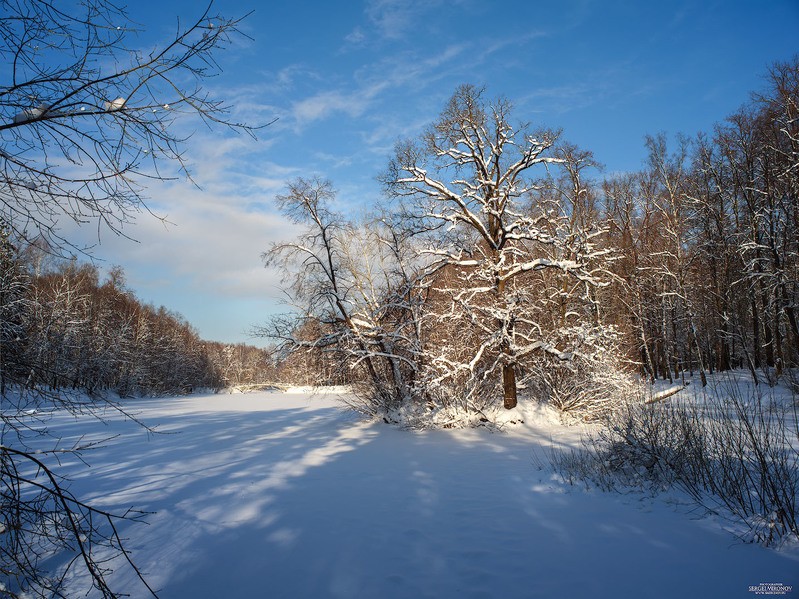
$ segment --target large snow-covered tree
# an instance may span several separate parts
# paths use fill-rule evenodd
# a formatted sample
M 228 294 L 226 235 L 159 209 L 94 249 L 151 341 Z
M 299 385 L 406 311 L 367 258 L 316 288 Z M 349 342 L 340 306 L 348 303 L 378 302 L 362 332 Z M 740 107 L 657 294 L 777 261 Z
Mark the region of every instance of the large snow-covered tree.
M 503 404 L 509 410 L 517 405 L 517 376 L 521 363 L 532 354 L 543 352 L 567 361 L 571 352 L 552 344 L 542 332 L 535 310 L 540 298 L 533 274 L 545 270 L 554 271 L 579 284 L 592 285 L 600 283 L 595 260 L 601 253 L 590 230 L 569 230 L 569 215 L 536 199 L 536 192 L 542 187 L 535 180 L 547 177 L 549 169 L 566 164 L 570 155 L 554 152 L 559 133 L 548 130 L 534 131 L 512 122 L 512 106 L 506 99 L 487 100 L 483 90 L 466 84 L 457 89 L 440 116 L 418 140 L 399 143 L 384 179 L 389 193 L 405 199 L 405 220 L 428 237 L 434 290 L 439 299 L 438 321 L 443 325 L 458 321 L 461 332 L 474 336 L 466 353 L 450 353 L 451 342 L 444 340 L 434 361 L 442 371 L 441 383 L 449 376 L 479 382 L 484 393 L 485 382 L 501 375 Z

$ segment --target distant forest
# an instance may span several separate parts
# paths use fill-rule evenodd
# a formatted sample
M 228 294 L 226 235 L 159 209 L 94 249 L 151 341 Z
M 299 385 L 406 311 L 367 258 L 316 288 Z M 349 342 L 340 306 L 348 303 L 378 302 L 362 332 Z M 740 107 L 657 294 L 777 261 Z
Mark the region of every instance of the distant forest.
M 102 280 L 97 266 L 52 257 L 32 246 L 20 251 L 4 236 L 0 241 L 0 383 L 3 391 L 12 382 L 31 388 L 58 390 L 74 389 L 91 393 L 113 391 L 121 396 L 183 394 L 199 389 L 217 390 L 230 386 L 260 383 L 273 379 L 276 374 L 270 351 L 244 344 L 226 344 L 201 340 L 194 328 L 181 316 L 164 308 L 144 304 L 126 287 L 123 269 L 116 267 Z

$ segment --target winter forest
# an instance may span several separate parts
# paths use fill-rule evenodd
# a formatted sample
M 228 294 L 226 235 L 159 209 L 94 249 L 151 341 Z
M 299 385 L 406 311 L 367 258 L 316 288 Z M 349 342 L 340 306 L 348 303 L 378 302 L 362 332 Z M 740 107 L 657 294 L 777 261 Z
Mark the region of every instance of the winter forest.
M 554 131 L 537 131 L 516 123 L 509 100 L 488 98 L 483 90 L 466 85 L 458 89 L 437 120 L 420 139 L 400 143 L 382 178 L 387 193 L 383 211 L 359 223 L 333 210 L 333 184 L 319 179 L 293 181 L 278 201 L 286 214 L 307 227 L 307 234 L 295 243 L 276 246 L 265 255 L 268 263 L 283 267 L 301 318 L 277 321 L 263 331 L 318 366 L 321 383 L 362 383 L 367 412 L 423 405 L 477 412 L 501 400 L 506 409 L 516 407 L 518 387 L 583 418 L 599 417 L 620 393 L 627 375 L 674 381 L 688 375 L 747 368 L 756 384 L 790 376 L 799 356 L 799 333 L 796 310 L 799 287 L 796 184 L 798 62 L 776 65 L 769 74 L 769 89 L 705 135 L 668 147 L 666 134 L 647 137 L 648 163 L 642 171 L 601 180 L 592 152 L 572 146 Z
M 115 24 L 126 12 L 103 0 L 86 1 L 83 17 L 68 14 L 49 2 L 0 0 L 0 97 L 0 597 L 182 596 L 131 531 L 175 507 L 144 495 L 143 503 L 108 503 L 122 489 L 83 487 L 93 454 L 113 460 L 148 454 L 143 444 L 112 450 L 140 430 L 158 441 L 159 427 L 149 413 L 184 424 L 251 397 L 274 398 L 275 421 L 290 411 L 292 431 L 314 426 L 331 405 L 338 442 L 308 452 L 314 459 L 275 462 L 283 491 L 308 468 L 331 462 L 343 443 L 353 452 L 370 434 L 384 440 L 386 461 L 414 438 L 446 452 L 456 442 L 481 465 L 485 438 L 519 454 L 522 470 L 535 476 L 527 451 L 540 451 L 557 485 L 622 495 L 676 493 L 693 509 L 734 523 L 736 539 L 782 556 L 799 541 L 799 427 L 799 57 L 770 65 L 747 103 L 693 137 L 657 129 L 642 141 L 648 158 L 637 172 L 608 173 L 590 148 L 577 147 L 563 131 L 541 128 L 497 88 L 460 84 L 420 135 L 398 139 L 377 178 L 383 192 L 358 213 L 342 208 L 340 183 L 314 173 L 287 179 L 273 206 L 299 233 L 291 239 L 264 244 L 263 266 L 281 277 L 286 310 L 252 326 L 264 346 L 204 340 L 183 315 L 138 299 L 120 266 L 104 270 L 58 226 L 64 219 L 119 233 L 133 219 L 157 218 L 146 206 L 147 180 L 185 177 L 187 138 L 174 124 L 189 119 L 244 136 L 268 137 L 270 122 L 240 122 L 227 104 L 207 92 L 208 79 L 221 73 L 216 57 L 241 35 L 242 22 L 205 13 L 179 27 L 166 44 L 144 53 Z M 371 586 L 367 582 L 320 596 L 429 596 Z M 316 412 L 279 394 L 310 387 L 323 397 Z M 244 470 L 200 491 L 206 502 L 223 493 L 237 476 L 259 480 Z M 198 432 L 220 452 L 221 418 Z M 251 421 L 243 417 L 230 437 L 245 443 Z M 165 433 L 171 452 L 180 454 L 188 446 Z M 509 585 L 502 596 L 539 596 Z M 200 401 L 198 412 L 169 412 Z M 309 596 L 288 585 L 283 596 Z M 543 419 L 552 425 L 528 438 Z M 170 471 L 154 457 L 150 469 Z M 460 596 L 448 587 L 437 596 Z

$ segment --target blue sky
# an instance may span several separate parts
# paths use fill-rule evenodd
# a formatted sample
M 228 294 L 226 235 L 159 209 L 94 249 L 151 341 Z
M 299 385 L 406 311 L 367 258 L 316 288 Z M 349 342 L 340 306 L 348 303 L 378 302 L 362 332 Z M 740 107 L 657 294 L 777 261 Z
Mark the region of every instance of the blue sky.
M 94 253 L 105 265 L 119 264 L 127 271 L 128 283 L 141 299 L 182 313 L 207 340 L 262 342 L 248 338 L 248 329 L 281 309 L 277 275 L 264 269 L 259 255 L 292 231 L 273 209 L 272 200 L 290 177 L 320 175 L 334 181 L 342 210 L 360 211 L 372 204 L 380 192 L 376 180 L 397 138 L 416 135 L 436 117 L 455 88 L 463 82 L 486 86 L 490 96 L 502 95 L 514 102 L 517 119 L 563 130 L 563 137 L 593 152 L 609 173 L 639 169 L 645 156 L 643 140 L 645 134 L 707 131 L 747 100 L 750 92 L 761 88 L 767 65 L 798 53 L 799 0 L 708 1 L 558 1 L 399 0 L 258 2 L 254 0 L 217 0 L 213 11 L 235 17 L 253 11 L 242 27 L 253 40 L 241 40 L 218 57 L 224 72 L 210 83 L 212 91 L 235 105 L 235 113 L 257 123 L 280 119 L 259 133 L 258 140 L 200 129 L 189 142 L 187 155 L 200 190 L 183 181 L 148 186 L 149 207 L 175 224 L 166 226 L 144 213 L 126 232 L 139 243 L 105 234 Z M 168 3 L 140 0 L 131 15 L 150 31 L 169 34 L 178 16 L 185 20 L 197 15 L 200 3 L 184 0 Z M 77 231 L 72 234 L 89 240 L 96 231 Z

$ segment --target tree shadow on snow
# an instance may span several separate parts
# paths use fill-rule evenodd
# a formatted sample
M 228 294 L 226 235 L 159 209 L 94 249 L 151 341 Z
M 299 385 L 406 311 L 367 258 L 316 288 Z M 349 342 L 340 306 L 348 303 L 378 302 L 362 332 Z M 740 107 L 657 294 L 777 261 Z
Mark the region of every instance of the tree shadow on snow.
M 128 547 L 163 599 L 198 597 L 596 597 L 751 596 L 747 586 L 770 580 L 796 585 L 795 563 L 758 547 L 732 546 L 729 539 L 665 508 L 640 503 L 636 498 L 586 493 L 558 482 L 535 454 L 545 450 L 530 437 L 489 433 L 481 430 L 409 432 L 359 420 L 335 408 L 309 406 L 300 402 L 294 407 L 245 412 L 212 411 L 158 416 L 159 428 L 171 434 L 149 435 L 132 425 L 121 426 L 121 436 L 90 458 L 95 467 L 74 477 L 74 490 L 92 495 L 106 507 L 134 507 L 152 512 L 148 526 L 127 526 Z M 120 575 L 121 589 L 139 597 L 139 591 Z M 567 450 L 555 442 L 553 451 Z

